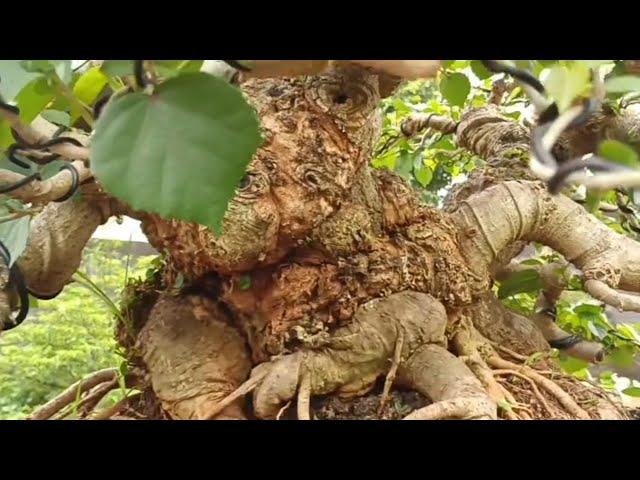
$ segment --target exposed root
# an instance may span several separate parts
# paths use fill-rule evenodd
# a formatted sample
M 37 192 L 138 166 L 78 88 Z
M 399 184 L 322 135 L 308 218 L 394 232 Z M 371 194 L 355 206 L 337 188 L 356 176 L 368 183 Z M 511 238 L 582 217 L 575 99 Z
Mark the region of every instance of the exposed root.
M 299 420 L 311 420 L 310 413 L 311 382 L 310 373 L 306 372 L 302 374 L 299 387 L 297 402 L 297 414 Z
M 137 342 L 155 394 L 160 399 L 163 409 L 174 419 L 198 419 L 211 418 L 211 410 L 248 377 L 250 370 L 249 354 L 244 340 L 236 329 L 229 325 L 224 312 L 213 302 L 204 296 L 198 295 L 175 296 L 165 295 L 160 298 L 152 309 L 146 322 L 138 335 Z M 218 418 L 245 418 L 241 403 L 228 404 L 224 412 L 218 411 Z
M 512 370 L 507 369 L 505 370 L 494 370 L 493 373 L 495 375 L 511 375 L 519 377 L 528 382 L 531 386 L 533 392 L 536 397 L 541 404 L 549 414 L 551 416 L 553 416 L 553 412 L 550 406 L 546 401 L 544 397 L 540 392 L 535 382 L 529 377 L 519 372 Z
M 291 401 L 289 401 L 281 408 L 276 417 L 276 420 L 280 420 L 285 411 L 290 407 L 291 403 Z
M 476 347 L 471 339 L 470 332 L 466 330 L 462 330 L 453 337 L 453 344 L 458 354 L 464 356 L 469 367 L 480 381 L 494 402 L 498 404 L 506 400 L 502 386 L 496 381 L 492 373 L 491 369 L 482 358 Z
M 499 369 L 516 370 L 520 370 L 526 376 L 546 390 L 555 397 L 558 401 L 570 414 L 579 419 L 591 419 L 590 415 L 577 404 L 570 395 L 565 392 L 562 388 L 552 381 L 539 374 L 532 368 L 525 366 L 520 366 L 494 355 L 487 360 L 490 365 Z
M 404 343 L 404 331 L 401 329 L 398 334 L 395 347 L 393 360 L 389 371 L 386 377 L 378 411 L 378 414 L 381 415 L 385 407 L 388 400 L 390 391 L 396 376 L 397 370 L 400 364 L 402 351 Z
M 472 398 L 458 398 L 439 402 L 427 406 L 413 412 L 402 420 L 430 420 L 453 419 L 488 419 L 483 405 L 478 405 L 478 399 Z
M 400 357 L 400 370 L 420 347 L 432 343 L 443 344 L 446 321 L 446 314 L 443 306 L 430 295 L 406 291 L 371 301 L 361 306 L 352 320 L 347 326 L 337 329 L 330 338 L 327 345 L 319 349 L 306 348 L 289 355 L 282 356 L 268 363 L 260 365 L 254 369 L 253 376 L 267 371 L 265 378 L 254 391 L 254 413 L 259 418 L 275 418 L 283 404 L 290 400 L 299 392 L 303 392 L 302 405 L 306 404 L 306 389 L 298 388 L 305 373 L 308 377 L 310 387 L 309 395 L 323 395 L 335 392 L 342 396 L 357 396 L 371 389 L 378 378 L 388 372 L 390 356 Z M 404 334 L 402 343 L 397 339 Z M 302 417 L 306 415 L 306 405 Z M 399 354 L 394 348 L 399 347 Z
M 204 412 L 204 419 L 213 419 L 228 406 L 232 404 L 238 399 L 243 397 L 256 388 L 269 372 L 269 370 L 265 369 L 258 374 L 253 375 L 236 389 L 211 408 Z
M 488 396 L 481 383 L 463 361 L 442 347 L 435 345 L 423 345 L 400 369 L 400 379 L 403 384 L 430 398 L 436 402 L 409 415 L 408 419 L 436 419 L 453 418 L 476 419 L 497 419 L 497 406 L 493 399 Z
M 520 354 L 510 349 L 500 345 L 496 342 L 490 341 L 488 342 L 495 348 L 499 350 L 504 353 L 505 353 L 518 360 L 525 361 L 526 361 L 530 358 L 528 356 Z
M 69 387 L 59 395 L 34 411 L 27 419 L 32 420 L 45 420 L 50 418 L 65 407 L 75 401 L 78 396 L 105 382 L 110 382 L 119 374 L 116 368 L 108 368 L 92 373 Z

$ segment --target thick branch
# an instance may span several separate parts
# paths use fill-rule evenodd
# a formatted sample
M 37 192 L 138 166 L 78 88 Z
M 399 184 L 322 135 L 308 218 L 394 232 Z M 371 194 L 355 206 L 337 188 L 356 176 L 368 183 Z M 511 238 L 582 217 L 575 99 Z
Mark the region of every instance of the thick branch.
M 30 145 L 36 146 L 44 143 L 51 139 L 51 136 L 46 133 L 42 129 L 32 125 L 23 124 L 18 114 L 0 107 L 0 116 L 4 117 L 8 122 L 10 126 L 14 129 L 21 138 Z M 80 160 L 88 160 L 90 155 L 89 148 L 73 145 L 69 143 L 63 143 L 50 146 L 48 150 L 65 158 Z
M 27 184 L 8 193 L 12 197 L 25 202 L 30 202 L 36 204 L 46 204 L 64 196 L 69 192 L 72 187 L 73 181 L 73 174 L 68 170 L 63 170 L 58 173 L 49 179 L 40 181 L 36 180 L 32 181 Z M 7 185 L 15 183 L 25 178 L 24 175 L 7 170 L 0 170 L 0 185 Z M 92 177 L 90 169 L 85 166 L 84 162 L 80 161 L 75 161 L 71 164 L 78 171 L 80 183 Z
M 566 259 L 582 270 L 586 280 L 598 280 L 612 288 L 620 288 L 636 292 L 640 291 L 640 247 L 635 241 L 614 232 L 587 212 L 580 206 L 564 196 L 551 196 L 539 183 L 514 181 L 499 184 L 473 196 L 463 202 L 453 216 L 460 229 L 460 243 L 463 253 L 473 270 L 484 275 L 501 250 L 518 240 L 537 241 L 549 246 L 564 255 Z M 599 291 L 591 291 L 595 296 L 603 301 L 607 301 Z

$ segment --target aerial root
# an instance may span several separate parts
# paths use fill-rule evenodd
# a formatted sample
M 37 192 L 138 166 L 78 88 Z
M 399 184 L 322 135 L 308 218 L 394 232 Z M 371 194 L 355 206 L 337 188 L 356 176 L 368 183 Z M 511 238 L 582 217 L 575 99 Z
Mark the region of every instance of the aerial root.
M 311 386 L 311 377 L 308 372 L 304 372 L 301 376 L 298 394 L 297 409 L 298 420 L 310 420 L 310 408 Z
M 390 391 L 396 376 L 398 367 L 400 366 L 402 352 L 404 344 L 404 340 L 405 334 L 403 329 L 400 329 L 397 337 L 394 351 L 394 355 L 390 369 L 385 379 L 385 381 L 378 411 L 378 416 L 381 416 L 389 397 Z
M 259 385 L 269 372 L 268 368 L 263 370 L 263 371 L 251 377 L 236 389 L 221 400 L 205 413 L 204 419 L 213 419 L 228 406 L 230 405 L 238 399 L 249 393 Z
M 464 329 L 456 334 L 453 339 L 453 343 L 459 355 L 463 356 L 469 367 L 480 381 L 493 401 L 499 406 L 505 402 L 511 405 L 517 404 L 512 395 L 501 385 L 497 381 L 493 375 L 492 370 L 483 359 L 478 350 L 468 330 Z M 517 420 L 521 418 L 515 412 L 503 409 L 502 413 L 508 420 Z
M 496 355 L 492 355 L 487 361 L 489 365 L 498 369 L 516 371 L 520 377 L 525 377 L 540 386 L 554 397 L 570 414 L 579 419 L 591 419 L 590 415 L 577 404 L 569 394 L 553 381 L 541 375 L 531 368 L 524 365 L 521 366 L 509 361 L 503 359 Z M 544 402 L 545 409 L 549 410 L 549 405 Z M 539 389 L 536 393 L 540 394 Z
M 508 369 L 502 370 L 494 370 L 493 374 L 498 376 L 503 375 L 512 375 L 527 381 L 530 385 L 534 394 L 538 400 L 545 409 L 550 416 L 553 416 L 553 412 L 551 408 L 539 390 L 534 380 L 524 374 L 517 371 Z

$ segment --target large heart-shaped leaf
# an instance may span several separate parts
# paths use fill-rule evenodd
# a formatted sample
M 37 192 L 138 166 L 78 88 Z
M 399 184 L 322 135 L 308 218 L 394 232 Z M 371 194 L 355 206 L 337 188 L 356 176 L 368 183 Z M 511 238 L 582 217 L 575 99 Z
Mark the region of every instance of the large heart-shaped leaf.
M 153 95 L 134 93 L 124 96 L 107 107 L 97 123 L 92 143 L 92 167 L 97 177 L 111 194 L 129 203 L 133 208 L 157 213 L 165 217 L 197 222 L 218 231 L 229 201 L 233 197 L 235 190 L 260 142 L 259 123 L 256 114 L 246 102 L 237 88 L 220 79 L 204 73 L 191 73 L 176 77 L 161 84 Z
M 440 85 L 441 93 L 450 105 L 463 106 L 470 92 L 471 86 L 469 80 L 464 74 L 456 72 L 446 76 L 441 80 Z

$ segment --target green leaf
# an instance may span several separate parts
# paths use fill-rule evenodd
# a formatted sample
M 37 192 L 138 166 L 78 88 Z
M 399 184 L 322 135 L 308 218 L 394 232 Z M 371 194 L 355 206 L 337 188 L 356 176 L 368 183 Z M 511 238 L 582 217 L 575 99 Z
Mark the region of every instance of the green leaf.
M 424 187 L 428 186 L 432 179 L 433 175 L 433 171 L 427 166 L 422 166 L 419 168 L 414 170 L 414 175 L 417 181 Z
M 11 132 L 11 129 L 7 121 L 0 119 L 0 151 L 3 151 L 15 142 Z
M 55 97 L 55 89 L 49 83 L 45 77 L 41 77 L 32 81 L 20 91 L 16 98 L 17 103 L 20 110 L 20 118 L 26 123 L 31 123 Z
M 541 280 L 537 271 L 533 269 L 528 269 L 516 272 L 507 279 L 501 283 L 498 292 L 498 297 L 502 299 L 518 293 L 524 293 L 538 291 L 542 286 Z
M 34 73 L 49 73 L 55 71 L 55 66 L 51 61 L 47 60 L 24 60 L 20 62 L 21 67 L 26 71 Z
M 62 82 L 68 85 L 72 79 L 72 73 L 73 73 L 70 60 L 56 60 L 52 61 L 53 66 L 54 65 L 56 73 Z
M 498 407 L 508 412 L 512 412 L 513 411 L 513 407 L 508 401 L 504 400 L 500 400 L 499 402 L 498 400 Z
M 156 60 L 154 67 L 159 75 L 165 78 L 169 78 L 183 73 L 198 72 L 203 62 L 202 60 Z
M 28 215 L 11 221 L 0 223 L 0 239 L 4 244 L 8 250 L 11 256 L 10 267 L 19 257 L 26 246 L 30 227 L 30 222 L 31 218 Z
M 462 107 L 470 92 L 471 86 L 467 77 L 463 74 L 458 72 L 459 73 L 453 73 L 444 77 L 440 83 L 440 89 L 443 96 L 449 104 Z
M 545 86 L 549 94 L 557 103 L 560 111 L 566 110 L 576 98 L 583 94 L 590 85 L 590 71 L 584 64 L 578 63 L 574 63 L 569 66 L 556 66 L 552 68 L 545 82 Z
M 585 203 L 585 207 L 591 214 L 597 211 L 604 193 L 603 191 L 591 189 L 587 189 Z
M 73 93 L 79 100 L 87 105 L 92 105 L 108 83 L 108 76 L 103 73 L 98 67 L 93 67 L 85 72 L 76 82 L 73 88 Z
M 443 60 L 441 63 L 443 69 L 446 69 L 450 67 L 455 61 L 456 60 Z
M 587 68 L 594 69 L 603 65 L 612 64 L 613 64 L 613 60 L 580 60 L 579 62 L 585 65 Z
M 37 308 L 39 307 L 39 303 L 37 298 L 29 294 L 28 296 L 29 300 L 29 305 L 30 309 Z
M 565 355 L 562 355 L 560 359 L 560 364 L 563 370 L 567 373 L 572 373 L 588 368 L 589 363 L 583 360 Z
M 634 397 L 640 397 L 640 387 L 628 387 L 622 391 L 623 394 Z
M 239 288 L 243 291 L 245 291 L 251 288 L 252 283 L 251 281 L 251 277 L 248 275 L 246 275 L 239 278 L 238 284 Z
M 623 75 L 615 77 L 608 79 L 605 83 L 605 88 L 607 92 L 612 93 L 623 93 L 633 91 L 640 91 L 640 77 L 628 75 Z
M 179 289 L 181 289 L 184 285 L 184 275 L 180 272 L 179 272 L 176 278 L 175 285 L 174 283 L 174 288 Z
M 19 92 L 30 82 L 38 76 L 36 73 L 28 72 L 22 68 L 20 60 L 0 60 L 0 94 L 6 103 L 13 101 Z
M 471 70 L 478 79 L 483 80 L 493 76 L 493 73 L 484 66 L 481 61 L 477 60 L 472 60 L 470 63 Z
M 44 110 L 41 115 L 44 119 L 50 122 L 58 125 L 62 125 L 68 127 L 70 126 L 71 119 L 70 115 L 66 112 L 61 111 L 57 110 Z
M 257 116 L 252 108 L 247 104 L 239 90 L 223 80 L 204 73 L 190 73 L 173 78 L 161 84 L 153 95 L 133 93 L 117 99 L 103 114 L 97 122 L 92 142 L 92 169 L 105 188 L 112 194 L 130 204 L 132 208 L 157 213 L 165 217 L 197 222 L 218 232 L 229 201 L 234 196 L 236 188 L 261 141 Z
M 106 60 L 100 67 L 103 73 L 110 77 L 119 76 L 124 76 L 133 75 L 133 60 Z
M 613 162 L 636 168 L 640 166 L 640 162 L 638 158 L 638 153 L 631 147 L 621 142 L 614 140 L 603 140 L 598 147 L 598 154 L 603 157 Z

